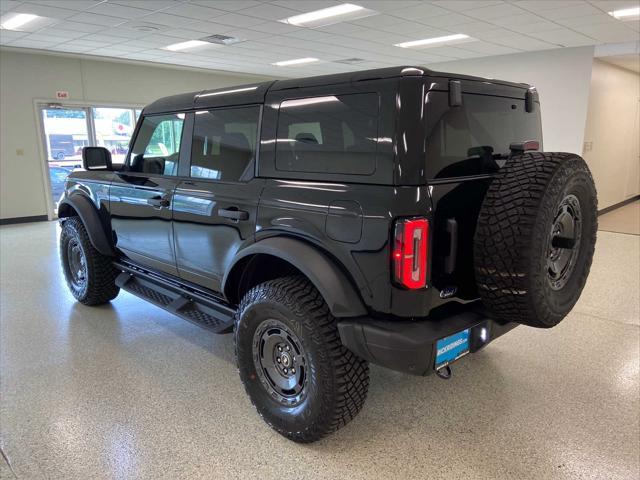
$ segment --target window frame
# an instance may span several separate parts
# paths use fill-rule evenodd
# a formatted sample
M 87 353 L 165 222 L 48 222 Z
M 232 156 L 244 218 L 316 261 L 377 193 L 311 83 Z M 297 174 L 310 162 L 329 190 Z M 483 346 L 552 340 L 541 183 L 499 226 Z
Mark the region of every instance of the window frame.
M 185 150 L 188 146 L 189 152 L 191 147 L 191 135 L 188 136 L 188 143 L 186 133 L 193 130 L 193 113 L 185 111 L 177 111 L 157 113 L 146 115 L 143 110 L 137 122 L 135 129 L 131 138 L 130 144 L 125 161 L 122 165 L 120 172 L 129 176 L 144 177 L 181 178 L 181 167 L 184 161 L 183 157 Z M 130 170 L 131 156 L 133 152 L 133 148 L 140 132 L 141 126 L 146 118 L 171 115 L 177 115 L 184 113 L 185 117 L 183 121 L 178 157 L 178 166 L 176 175 L 169 175 L 152 173 L 136 172 Z
M 181 178 L 189 181 L 222 184 L 245 184 L 258 176 L 257 171 L 260 157 L 263 119 L 264 109 L 264 104 L 260 103 L 251 103 L 253 104 L 234 105 L 214 107 L 199 108 L 191 112 L 192 118 L 190 135 L 189 136 L 189 148 L 187 157 L 184 162 L 184 167 L 181 174 Z M 195 118 L 196 112 L 203 111 L 207 111 L 228 110 L 246 108 L 252 108 L 258 106 L 258 119 L 256 132 L 255 153 L 254 157 L 246 168 L 242 177 L 237 180 L 220 180 L 211 178 L 197 177 L 191 176 L 192 145 L 193 137 L 195 130 Z M 181 165 L 182 163 L 182 155 L 181 157 Z
M 380 135 L 381 111 L 381 102 L 380 93 L 375 91 L 364 91 L 360 92 L 354 92 L 332 95 L 318 95 L 287 99 L 282 100 L 278 105 L 278 114 L 276 126 L 276 139 L 279 139 L 278 134 L 281 126 L 282 112 L 282 105 L 288 101 L 311 99 L 330 96 L 335 98 L 359 95 L 375 95 L 378 103 L 377 107 L 376 126 L 376 130 L 374 133 L 377 139 Z M 378 168 L 378 144 L 376 141 L 375 150 L 371 153 L 373 156 L 372 169 L 368 172 L 348 173 L 343 171 L 332 173 L 336 175 L 343 175 L 347 177 L 371 177 L 375 175 Z M 294 170 L 279 168 L 278 163 L 278 143 L 276 140 L 275 149 L 275 161 L 274 166 L 276 171 L 280 174 L 284 172 L 297 175 L 325 175 L 327 172 L 316 170 Z M 308 121 L 304 122 L 287 124 L 289 132 L 292 125 L 316 123 L 322 128 L 322 123 L 319 119 L 316 121 Z M 321 129 L 321 138 L 323 138 L 322 144 L 325 144 L 326 137 Z M 342 123 L 341 129 L 348 124 Z M 289 139 L 291 134 L 287 133 Z
M 399 82 L 398 78 L 364 80 L 357 83 L 309 86 L 310 87 L 269 91 L 265 98 L 261 139 L 260 158 L 256 172 L 256 177 L 289 181 L 309 181 L 330 182 L 350 184 L 393 185 L 396 159 L 393 150 L 396 132 L 396 123 L 397 117 L 395 101 Z M 360 93 L 376 93 L 379 99 L 378 138 L 388 138 L 390 142 L 380 143 L 377 148 L 375 170 L 372 174 L 314 173 L 277 170 L 275 149 L 280 103 L 287 100 L 335 95 L 339 96 Z

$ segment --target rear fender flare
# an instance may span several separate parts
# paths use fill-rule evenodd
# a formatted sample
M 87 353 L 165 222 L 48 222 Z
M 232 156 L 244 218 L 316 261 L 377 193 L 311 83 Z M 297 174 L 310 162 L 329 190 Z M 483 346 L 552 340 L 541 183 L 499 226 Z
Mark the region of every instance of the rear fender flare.
M 367 311 L 358 293 L 351 282 L 333 260 L 317 249 L 302 241 L 286 237 L 272 237 L 255 243 L 241 251 L 235 258 L 233 263 L 224 276 L 222 284 L 222 291 L 226 293 L 228 279 L 235 266 L 244 258 L 251 255 L 260 254 L 265 254 L 280 258 L 294 266 L 312 282 L 324 298 L 332 314 L 336 317 L 352 317 L 366 315 Z

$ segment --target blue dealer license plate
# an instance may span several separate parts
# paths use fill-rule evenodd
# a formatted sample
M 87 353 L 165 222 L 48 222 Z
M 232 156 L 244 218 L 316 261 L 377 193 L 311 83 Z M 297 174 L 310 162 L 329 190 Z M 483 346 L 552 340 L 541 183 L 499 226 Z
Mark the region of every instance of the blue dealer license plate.
M 469 352 L 470 329 L 466 329 L 437 341 L 436 346 L 437 351 L 434 368 L 437 370 L 457 360 Z

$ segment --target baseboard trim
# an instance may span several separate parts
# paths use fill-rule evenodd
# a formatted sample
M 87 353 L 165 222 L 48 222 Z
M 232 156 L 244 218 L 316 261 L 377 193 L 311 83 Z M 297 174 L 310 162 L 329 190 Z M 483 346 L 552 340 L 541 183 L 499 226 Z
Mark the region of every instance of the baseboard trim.
M 17 217 L 0 219 L 0 225 L 20 224 L 27 223 L 35 222 L 48 221 L 47 215 L 36 215 L 38 216 Z
M 598 211 L 598 215 L 602 215 L 610 212 L 617 209 L 634 202 L 635 201 L 640 200 L 640 195 L 636 195 L 632 197 L 623 201 L 610 206 Z

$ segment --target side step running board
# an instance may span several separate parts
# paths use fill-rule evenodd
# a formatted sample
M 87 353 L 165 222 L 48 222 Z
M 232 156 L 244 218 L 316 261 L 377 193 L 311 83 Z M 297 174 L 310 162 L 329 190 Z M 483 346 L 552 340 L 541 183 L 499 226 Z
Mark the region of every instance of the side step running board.
M 213 297 L 181 286 L 172 282 L 165 282 L 151 273 L 116 262 L 117 268 L 124 270 L 116 279 L 117 286 L 124 290 L 174 314 L 183 319 L 216 333 L 230 333 L 233 328 L 233 317 L 236 311 L 229 306 L 220 303 Z

